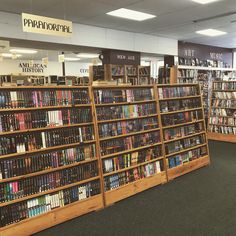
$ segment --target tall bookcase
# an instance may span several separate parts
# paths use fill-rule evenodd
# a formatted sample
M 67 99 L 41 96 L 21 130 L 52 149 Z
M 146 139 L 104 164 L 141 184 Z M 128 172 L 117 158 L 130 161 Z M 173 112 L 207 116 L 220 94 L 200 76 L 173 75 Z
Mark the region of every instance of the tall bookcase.
M 209 139 L 213 140 L 231 142 L 236 143 L 236 117 L 235 113 L 236 109 L 236 81 L 222 81 L 220 82 L 213 82 L 213 90 L 211 100 L 211 104 L 209 117 L 208 134 Z
M 149 188 L 167 182 L 165 170 L 165 159 L 163 153 L 162 139 L 160 121 L 153 86 L 112 86 L 110 87 L 93 87 L 94 101 L 96 110 L 97 130 L 99 136 L 101 160 L 102 162 L 103 178 L 105 189 L 104 195 L 105 199 L 105 204 L 108 205 L 128 197 Z
M 94 135 L 93 108 L 91 101 L 91 91 L 90 87 L 66 86 L 27 86 L 23 87 L 0 87 L 0 175 L 0 206 L 1 222 L 0 235 L 28 235 L 89 212 L 103 208 L 103 201 L 101 179 L 97 149 L 97 142 Z
M 173 179 L 177 177 L 209 164 L 209 155 L 205 123 L 199 85 L 195 84 L 185 84 L 179 85 L 157 85 L 158 97 L 163 133 L 164 150 L 167 163 L 167 175 L 169 180 Z

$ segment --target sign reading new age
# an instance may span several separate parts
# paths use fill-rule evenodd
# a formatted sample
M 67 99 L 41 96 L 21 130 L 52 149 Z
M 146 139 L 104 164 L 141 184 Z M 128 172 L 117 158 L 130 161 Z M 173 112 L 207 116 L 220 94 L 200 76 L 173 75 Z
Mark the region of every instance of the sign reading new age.
M 71 37 L 72 35 L 72 22 L 58 19 L 41 16 L 24 13 L 22 13 L 22 22 L 23 30 L 24 32 L 37 33 L 50 35 Z

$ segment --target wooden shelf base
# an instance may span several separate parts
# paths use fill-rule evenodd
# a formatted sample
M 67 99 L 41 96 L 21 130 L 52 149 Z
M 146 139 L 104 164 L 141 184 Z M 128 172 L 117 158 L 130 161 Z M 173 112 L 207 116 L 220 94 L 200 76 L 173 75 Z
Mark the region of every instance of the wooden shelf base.
M 105 192 L 105 201 L 107 206 L 124 199 L 155 186 L 166 183 L 167 181 L 166 174 L 164 171 L 160 173 L 154 175 L 131 183 L 120 187 L 116 189 Z
M 207 135 L 208 135 L 208 139 L 211 140 L 220 141 L 227 142 L 236 143 L 236 135 L 224 134 L 218 133 L 208 132 Z
M 11 236 L 15 235 L 20 236 L 30 235 L 56 225 L 64 222 L 87 213 L 98 210 L 103 208 L 103 198 L 101 193 L 88 199 L 82 200 L 68 205 L 60 208 L 55 209 L 47 213 L 31 218 L 25 220 L 5 227 L 0 229 L 0 236 Z
M 169 169 L 167 169 L 167 172 L 168 180 L 172 180 L 178 177 L 188 173 L 205 166 L 210 164 L 210 161 L 209 156 L 205 156 L 197 159 L 176 167 Z

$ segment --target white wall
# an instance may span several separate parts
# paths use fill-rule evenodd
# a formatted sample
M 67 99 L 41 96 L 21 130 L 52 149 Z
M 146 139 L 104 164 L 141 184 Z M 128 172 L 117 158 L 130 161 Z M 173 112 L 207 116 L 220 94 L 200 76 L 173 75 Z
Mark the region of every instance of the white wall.
M 51 42 L 63 44 L 86 46 L 102 48 L 108 48 L 124 50 L 136 51 L 150 53 L 173 55 L 178 55 L 178 42 L 176 39 L 172 39 L 150 35 L 122 31 L 91 26 L 73 23 L 73 34 L 71 38 L 50 36 L 46 35 L 37 34 L 29 33 L 25 33 L 22 31 L 21 16 L 22 15 L 0 12 L 0 37 L 12 38 L 28 40 L 47 42 Z
M 62 75 L 62 67 L 61 63 L 49 61 L 49 62 L 46 69 L 45 68 L 43 73 L 31 73 L 33 72 L 27 73 L 22 73 L 22 69 L 19 65 L 19 63 L 26 63 L 30 61 L 20 60 L 5 59 L 2 61 L 0 61 L 0 75 L 8 74 L 12 74 L 33 75 L 46 75 L 44 76 L 51 75 Z M 65 69 L 66 67 L 66 75 L 83 76 L 89 76 L 89 63 L 71 62 L 66 62 Z M 38 63 L 40 64 L 43 62 L 39 61 L 34 61 L 34 63 Z

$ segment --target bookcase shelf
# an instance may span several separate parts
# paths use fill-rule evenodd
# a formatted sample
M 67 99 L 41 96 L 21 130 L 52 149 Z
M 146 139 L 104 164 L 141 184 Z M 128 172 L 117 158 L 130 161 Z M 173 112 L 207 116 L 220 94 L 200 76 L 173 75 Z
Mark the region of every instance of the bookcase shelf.
M 185 86 L 176 84 L 165 86 L 166 85 L 157 86 L 156 89 L 158 92 L 160 110 L 164 109 L 168 112 L 160 112 L 163 132 L 164 154 L 166 158 L 167 172 L 168 181 L 185 174 L 203 166 L 201 161 L 203 157 L 207 159 L 204 164 L 209 164 L 209 155 L 207 139 L 205 122 L 203 118 L 203 114 L 202 100 L 200 94 L 200 87 L 196 84 L 185 84 Z M 173 109 L 173 107 L 182 107 L 186 109 L 179 109 L 176 111 L 168 111 Z
M 94 112 L 91 100 L 91 87 L 85 86 L 23 86 L 19 87 L 0 87 L 0 144 L 1 148 L 0 159 L 0 206 L 1 222 L 0 235 L 13 235 L 17 228 L 17 235 L 31 234 L 78 216 L 104 207 L 103 193 L 101 181 L 101 174 L 97 149 L 97 141 L 95 136 Z
M 105 87 L 95 87 L 94 85 L 93 90 L 98 128 L 99 142 L 102 164 L 104 187 L 104 192 L 105 204 L 108 205 L 125 198 L 131 196 L 152 186 L 158 185 L 167 181 L 165 171 L 165 162 L 163 152 L 160 122 L 157 110 L 156 98 L 154 92 L 153 87 L 141 86 L 128 87 L 122 86 L 109 88 Z M 146 178 L 158 180 L 155 184 L 151 181 L 152 185 L 146 184 Z M 119 99 L 116 104 L 112 103 L 106 104 L 111 98 Z M 123 112 L 126 118 L 120 118 L 115 115 Z M 100 118 L 105 119 L 103 115 L 104 111 L 108 118 L 107 120 L 100 120 Z M 110 136 L 109 130 L 114 132 L 115 135 Z M 105 109 L 101 110 L 103 104 L 107 105 Z M 140 103 L 143 107 L 138 107 Z M 153 125 L 158 127 L 153 129 Z M 147 126 L 144 131 L 145 124 Z M 130 103 L 130 100 L 135 101 Z M 101 104 L 102 101 L 106 102 Z M 147 186 L 141 186 L 142 184 Z
M 218 81 L 213 83 L 213 87 L 211 99 L 211 103 L 208 121 L 208 138 L 213 140 L 236 143 L 236 127 L 235 116 L 236 104 L 234 99 L 236 92 L 236 81 Z

